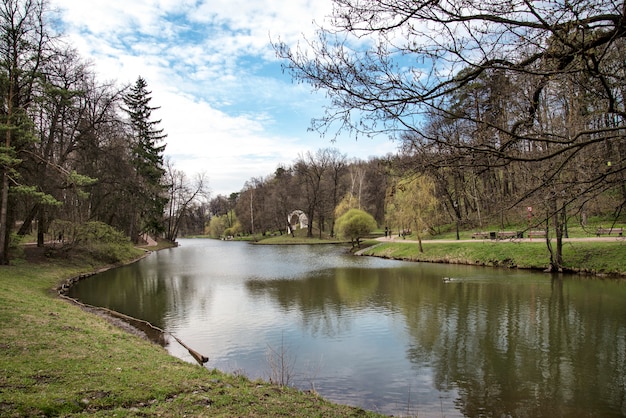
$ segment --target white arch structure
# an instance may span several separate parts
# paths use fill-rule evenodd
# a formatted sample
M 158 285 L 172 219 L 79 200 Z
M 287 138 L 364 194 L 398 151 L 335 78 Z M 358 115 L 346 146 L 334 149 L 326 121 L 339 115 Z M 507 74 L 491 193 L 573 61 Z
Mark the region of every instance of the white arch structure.
M 299 223 L 300 230 L 308 227 L 308 218 L 304 212 L 300 210 L 295 210 L 288 215 L 288 233 L 292 233 L 293 230 L 295 230 Z

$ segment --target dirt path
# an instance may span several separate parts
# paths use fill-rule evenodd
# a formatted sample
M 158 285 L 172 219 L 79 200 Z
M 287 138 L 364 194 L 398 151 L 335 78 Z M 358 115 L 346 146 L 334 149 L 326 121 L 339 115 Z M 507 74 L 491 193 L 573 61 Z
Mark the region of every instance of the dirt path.
M 147 246 L 151 247 L 159 245 L 158 244 L 150 235 L 146 234 L 145 234 L 141 237 L 147 242 Z

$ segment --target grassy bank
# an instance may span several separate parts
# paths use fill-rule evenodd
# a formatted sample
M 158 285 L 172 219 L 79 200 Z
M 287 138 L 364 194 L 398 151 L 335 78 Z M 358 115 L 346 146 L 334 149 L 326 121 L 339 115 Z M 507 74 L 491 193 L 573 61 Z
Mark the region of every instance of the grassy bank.
M 484 241 L 468 243 L 424 241 L 424 253 L 420 253 L 417 244 L 397 242 L 376 244 L 364 250 L 361 254 L 374 256 L 415 261 L 435 262 L 516 268 L 545 269 L 549 266 L 549 255 L 545 242 Z M 626 241 L 621 240 L 610 242 L 570 242 L 566 243 L 563 250 L 565 268 L 578 272 L 607 275 L 626 275 Z
M 0 416 L 12 417 L 31 416 L 209 416 L 213 417 L 250 416 L 376 416 L 363 410 L 330 403 L 315 395 L 223 373 L 185 362 L 171 356 L 161 347 L 133 334 L 121 330 L 102 317 L 83 310 L 78 306 L 60 298 L 54 289 L 68 278 L 92 271 L 99 266 L 82 261 L 40 259 L 36 262 L 20 262 L 15 265 L 0 267 L 0 332 L 3 337 L 0 343 Z

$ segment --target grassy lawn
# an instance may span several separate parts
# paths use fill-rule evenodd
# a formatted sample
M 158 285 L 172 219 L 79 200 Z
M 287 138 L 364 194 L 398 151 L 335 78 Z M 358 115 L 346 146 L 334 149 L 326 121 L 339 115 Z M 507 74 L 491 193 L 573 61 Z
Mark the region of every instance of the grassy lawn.
M 82 261 L 40 259 L 37 263 L 21 261 L 13 265 L 0 267 L 0 331 L 3 337 L 0 343 L 0 417 L 40 416 L 94 416 L 98 417 L 121 416 L 163 416 L 167 417 L 196 416 L 226 417 L 239 416 L 322 416 L 326 417 L 377 416 L 373 413 L 325 401 L 314 393 L 303 392 L 212 370 L 174 358 L 161 347 L 138 336 L 121 330 L 102 317 L 83 310 L 76 305 L 60 298 L 55 290 L 60 283 L 81 273 L 94 271 L 98 266 Z
M 436 262 L 524 268 L 543 269 L 548 267 L 550 259 L 545 242 L 538 240 L 534 242 L 524 242 L 504 241 L 494 242 L 486 240 L 481 242 L 467 243 L 447 243 L 432 241 L 424 241 L 424 253 L 420 253 L 417 244 L 400 242 L 380 243 L 364 250 L 362 254 L 398 259 L 417 261 Z M 568 242 L 564 244 L 563 254 L 565 267 L 574 271 L 597 274 L 620 275 L 626 275 L 626 240 L 617 240 L 612 242 Z

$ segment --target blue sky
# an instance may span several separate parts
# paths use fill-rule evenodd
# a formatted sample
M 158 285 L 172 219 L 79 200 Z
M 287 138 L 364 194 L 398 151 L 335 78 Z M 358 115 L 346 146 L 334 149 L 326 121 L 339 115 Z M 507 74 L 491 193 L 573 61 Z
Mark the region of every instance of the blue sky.
M 280 62 L 275 56 L 270 41 L 279 39 L 291 45 L 313 36 L 316 22 L 322 24 L 333 8 L 330 0 L 50 0 L 50 5 L 59 11 L 66 38 L 92 66 L 100 81 L 116 80 L 120 85 L 133 83 L 139 75 L 145 78 L 152 93 L 152 105 L 161 107 L 152 114 L 168 135 L 165 153 L 179 170 L 191 177 L 200 172 L 206 173 L 213 195 L 240 191 L 248 179 L 272 174 L 280 163 L 291 164 L 301 153 L 334 146 L 350 158 L 366 158 L 395 152 L 397 146 L 387 138 L 369 139 L 340 138 L 335 143 L 307 130 L 312 118 L 323 116 L 324 92 L 313 92 L 309 85 L 294 83 L 289 74 L 283 73 Z

